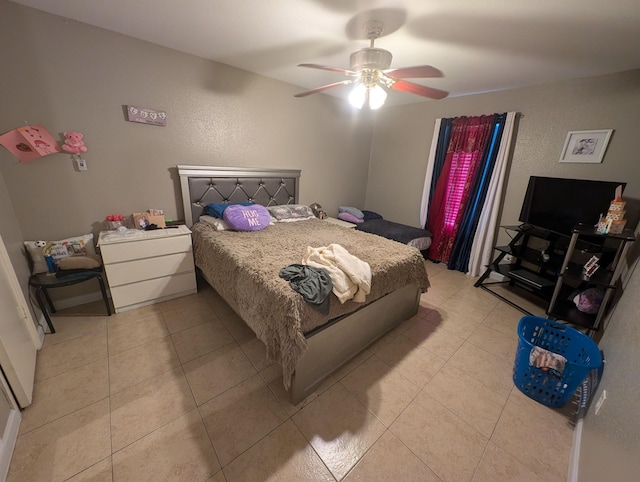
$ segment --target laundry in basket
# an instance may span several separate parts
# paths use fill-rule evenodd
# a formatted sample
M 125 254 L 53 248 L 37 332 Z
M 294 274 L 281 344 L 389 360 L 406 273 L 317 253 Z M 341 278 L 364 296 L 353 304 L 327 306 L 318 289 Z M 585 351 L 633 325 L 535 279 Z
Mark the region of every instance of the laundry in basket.
M 561 377 L 567 360 L 561 355 L 552 352 L 538 346 L 536 346 L 531 349 L 529 357 L 529 364 L 534 367 L 542 369 L 544 371 L 550 371 L 553 376 Z

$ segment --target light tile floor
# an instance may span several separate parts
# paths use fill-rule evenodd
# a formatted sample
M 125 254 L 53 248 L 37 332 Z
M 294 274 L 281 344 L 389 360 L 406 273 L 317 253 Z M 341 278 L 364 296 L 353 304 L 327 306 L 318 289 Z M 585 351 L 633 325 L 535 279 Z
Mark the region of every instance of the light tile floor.
M 56 334 L 46 336 L 44 348 L 38 354 L 33 404 L 25 410 L 8 477 L 9 481 L 246 481 L 280 480 L 285 481 L 566 481 L 573 431 L 567 417 L 524 396 L 512 384 L 512 366 L 517 343 L 516 327 L 522 313 L 473 285 L 474 279 L 428 262 L 432 288 L 422 296 L 420 311 L 329 378 L 320 390 L 298 406 L 289 404 L 278 365 L 267 362 L 263 345 L 218 296 L 205 285 L 194 295 L 112 316 L 55 316 Z

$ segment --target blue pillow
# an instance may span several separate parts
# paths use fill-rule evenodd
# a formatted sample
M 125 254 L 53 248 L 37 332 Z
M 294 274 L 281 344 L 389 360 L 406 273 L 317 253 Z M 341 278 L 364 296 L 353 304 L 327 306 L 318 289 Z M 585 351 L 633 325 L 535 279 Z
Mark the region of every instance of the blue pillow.
M 249 202 L 237 203 L 210 203 L 205 206 L 204 210 L 205 214 L 216 218 L 223 219 L 223 214 L 226 209 L 230 206 L 234 205 L 249 206 L 254 204 L 253 202 Z

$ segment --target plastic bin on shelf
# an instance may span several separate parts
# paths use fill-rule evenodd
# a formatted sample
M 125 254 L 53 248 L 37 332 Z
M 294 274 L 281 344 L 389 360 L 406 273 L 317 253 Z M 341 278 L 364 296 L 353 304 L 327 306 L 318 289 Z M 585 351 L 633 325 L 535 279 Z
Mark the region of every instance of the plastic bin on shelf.
M 573 328 L 546 318 L 531 316 L 525 316 L 520 319 L 518 326 L 518 335 L 519 339 L 514 363 L 513 380 L 517 388 L 527 396 L 545 405 L 552 407 L 561 407 L 567 403 L 578 387 L 591 371 L 602 366 L 602 356 L 597 344 L 585 334 Z M 529 363 L 533 347 L 539 347 L 562 356 L 566 359 L 563 370 L 559 372 L 537 368 Z

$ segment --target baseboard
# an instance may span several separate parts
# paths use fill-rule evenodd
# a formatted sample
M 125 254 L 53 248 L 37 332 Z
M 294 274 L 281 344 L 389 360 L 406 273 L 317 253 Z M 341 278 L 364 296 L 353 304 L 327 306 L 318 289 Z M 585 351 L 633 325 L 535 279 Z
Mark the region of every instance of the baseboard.
M 572 449 L 570 455 L 569 466 L 567 480 L 569 482 L 578 482 L 579 460 L 580 454 L 582 433 L 583 423 L 583 418 L 579 418 L 574 428 L 573 434 L 573 438 Z
M 57 310 L 61 310 L 94 302 L 98 301 L 102 301 L 102 295 L 100 291 L 96 292 L 88 293 L 83 295 L 66 298 L 54 301 L 54 305 Z
M 20 411 L 16 409 L 11 409 L 8 420 L 4 432 L 0 441 L 0 480 L 6 480 L 13 452 L 18 435 L 21 419 L 21 415 Z
M 37 329 L 38 337 L 40 341 L 40 346 L 37 348 L 39 349 L 41 348 L 44 342 L 45 332 L 46 321 L 42 315 L 38 321 Z

